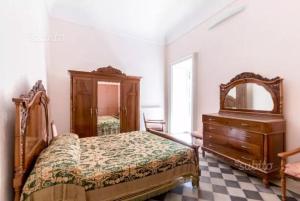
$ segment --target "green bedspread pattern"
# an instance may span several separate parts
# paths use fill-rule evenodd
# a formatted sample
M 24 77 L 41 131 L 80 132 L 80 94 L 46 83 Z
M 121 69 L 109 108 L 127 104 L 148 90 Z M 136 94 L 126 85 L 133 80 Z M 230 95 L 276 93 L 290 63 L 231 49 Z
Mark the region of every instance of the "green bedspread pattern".
M 129 133 L 124 133 L 86 138 L 79 139 L 77 135 L 71 134 L 60 136 L 54 139 L 48 148 L 43 151 L 39 157 L 32 172 L 27 180 L 23 189 L 22 199 L 26 199 L 31 193 L 58 184 L 75 184 L 84 187 L 86 191 L 104 187 L 145 177 L 167 171 L 172 168 L 186 164 L 195 164 L 195 155 L 193 150 L 185 146 L 147 132 L 131 132 Z
M 112 134 L 116 134 L 120 132 L 120 120 L 112 116 L 98 116 L 97 121 L 97 132 L 98 136 Z
M 80 162 L 80 142 L 78 136 L 74 134 L 64 134 L 53 139 L 49 147 L 44 150 L 40 155 L 37 160 L 34 167 L 27 180 L 24 186 L 22 195 L 21 200 L 26 200 L 27 196 L 36 191 L 58 184 L 69 184 L 78 183 L 79 179 L 78 175 L 80 175 L 80 169 L 77 167 Z

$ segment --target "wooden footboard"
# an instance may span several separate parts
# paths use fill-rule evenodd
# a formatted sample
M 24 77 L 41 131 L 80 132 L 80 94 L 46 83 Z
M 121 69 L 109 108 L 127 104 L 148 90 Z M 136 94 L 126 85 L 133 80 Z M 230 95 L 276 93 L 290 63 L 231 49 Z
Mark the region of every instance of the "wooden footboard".
M 195 153 L 196 164 L 197 168 L 197 176 L 193 176 L 192 179 L 193 188 L 194 187 L 199 188 L 199 180 L 201 173 L 199 162 L 199 146 L 198 146 L 191 144 L 185 142 L 176 138 L 169 134 L 157 131 L 150 129 L 149 128 L 149 132 L 156 135 L 173 141 L 181 144 L 185 146 L 187 146 L 193 149 Z

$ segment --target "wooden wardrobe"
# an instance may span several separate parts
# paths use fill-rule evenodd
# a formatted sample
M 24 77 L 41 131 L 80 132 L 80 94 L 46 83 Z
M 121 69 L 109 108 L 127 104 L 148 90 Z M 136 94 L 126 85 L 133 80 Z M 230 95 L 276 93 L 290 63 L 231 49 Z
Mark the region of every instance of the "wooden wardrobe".
M 139 130 L 140 126 L 140 81 L 141 77 L 135 76 L 128 76 L 119 70 L 110 66 L 99 68 L 91 72 L 69 70 L 70 76 L 71 86 L 70 90 L 71 94 L 71 106 L 70 110 L 71 116 L 71 132 L 78 134 L 81 137 L 97 136 L 97 121 L 98 115 L 97 97 L 99 96 L 97 88 L 98 82 L 106 82 L 119 83 L 120 91 L 119 103 L 120 105 L 118 118 L 120 122 L 120 132 L 127 132 Z M 104 96 L 106 94 L 100 94 Z

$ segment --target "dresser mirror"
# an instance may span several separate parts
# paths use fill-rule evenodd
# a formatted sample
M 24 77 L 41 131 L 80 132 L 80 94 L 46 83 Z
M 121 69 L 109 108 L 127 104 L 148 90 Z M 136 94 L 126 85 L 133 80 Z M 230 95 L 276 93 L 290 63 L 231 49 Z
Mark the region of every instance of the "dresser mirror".
M 282 92 L 281 79 L 277 77 L 272 79 L 265 78 L 259 75 L 252 73 L 242 73 L 232 79 L 229 83 L 225 84 L 221 84 L 220 89 L 220 111 L 235 111 L 254 112 L 267 113 L 278 114 L 282 114 Z
M 237 85 L 229 90 L 225 97 L 224 104 L 224 108 L 227 109 L 238 109 L 251 110 L 272 111 L 274 107 L 272 96 L 272 95 L 266 88 L 258 84 L 254 83 L 243 83 Z

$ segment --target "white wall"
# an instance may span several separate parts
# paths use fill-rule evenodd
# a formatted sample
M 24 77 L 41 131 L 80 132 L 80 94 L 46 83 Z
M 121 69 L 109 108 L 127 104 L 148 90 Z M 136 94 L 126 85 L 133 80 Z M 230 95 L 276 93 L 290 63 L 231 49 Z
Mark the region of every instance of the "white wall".
M 299 117 L 300 111 L 300 55 L 300 14 L 299 10 L 300 6 L 300 1 L 296 0 L 281 1 L 277 0 L 240 0 L 233 4 L 232 8 L 236 6 L 245 4 L 247 7 L 245 11 L 219 25 L 213 29 L 209 30 L 208 28 L 214 17 L 199 26 L 189 33 L 167 46 L 166 51 L 167 65 L 178 59 L 194 52 L 198 52 L 198 82 L 199 90 L 198 121 L 201 122 L 201 114 L 217 112 L 219 109 L 219 83 L 226 83 L 237 74 L 244 72 L 255 72 L 271 78 L 277 76 L 284 78 L 284 112 L 287 123 L 287 149 L 290 150 L 300 146 L 300 121 Z
M 118 68 L 129 75 L 142 76 L 141 85 L 141 106 L 161 106 L 163 109 L 164 97 L 164 91 L 162 90 L 164 86 L 164 47 L 160 45 L 154 44 L 127 36 L 111 33 L 64 21 L 54 18 L 50 18 L 50 34 L 58 36 L 59 40 L 49 44 L 48 53 L 48 88 L 51 101 L 51 114 L 53 119 L 56 123 L 59 131 L 62 132 L 69 131 L 70 123 L 70 82 L 68 70 L 78 70 L 91 71 L 101 67 L 111 65 Z
M 0 22 L 1 26 L 0 35 L 0 73 L 1 77 L 0 82 L 0 166 L 0 201 L 8 201 L 12 200 L 12 187 L 13 165 L 13 139 L 14 131 L 15 109 L 12 101 L 12 97 L 16 97 L 23 93 L 27 92 L 38 79 L 43 80 L 46 85 L 46 78 L 45 43 L 42 41 L 45 37 L 47 23 L 44 6 L 42 2 L 33 0 L 27 1 L 10 0 L 1 3 L 0 12 Z

